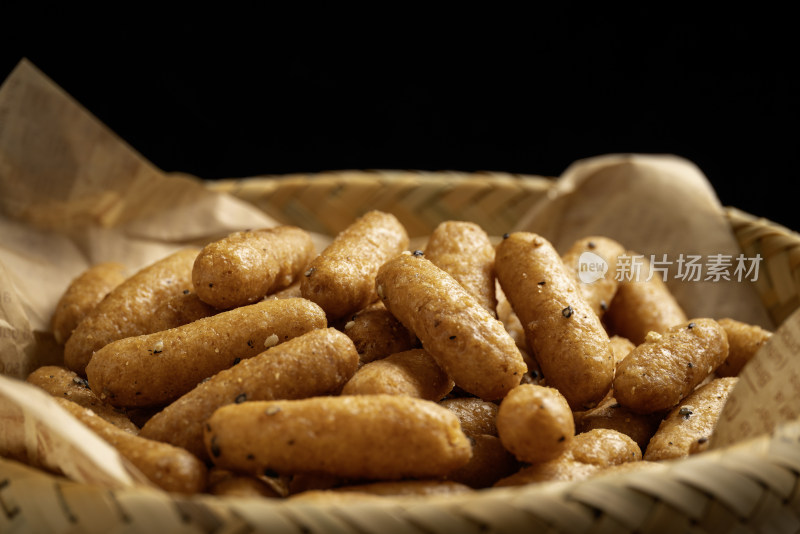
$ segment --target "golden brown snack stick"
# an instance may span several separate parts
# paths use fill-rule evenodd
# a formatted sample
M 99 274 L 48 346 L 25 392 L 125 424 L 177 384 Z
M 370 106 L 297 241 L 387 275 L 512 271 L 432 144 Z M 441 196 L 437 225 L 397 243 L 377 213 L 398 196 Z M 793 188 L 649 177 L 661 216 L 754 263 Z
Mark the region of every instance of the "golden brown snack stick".
M 573 459 L 583 463 L 604 467 L 642 460 L 642 451 L 632 438 L 621 432 L 611 429 L 600 428 L 590 430 L 576 435 L 569 448 L 568 455 Z
M 200 381 L 247 358 L 253 357 L 268 348 L 315 329 L 327 326 L 325 315 L 320 307 L 304 298 L 267 300 L 219 313 L 176 328 L 150 334 L 125 338 L 109 344 L 95 353 L 86 369 L 90 386 L 101 399 L 116 406 L 144 407 L 166 405 L 194 388 Z
M 187 324 L 199 319 L 213 315 L 219 311 L 215 308 L 203 302 L 193 291 L 186 289 L 180 294 L 167 299 L 157 306 L 154 312 L 150 329 L 153 333 L 173 328 Z
M 589 236 L 580 239 L 573 243 L 562 258 L 564 264 L 578 283 L 578 287 L 585 299 L 599 317 L 603 316 L 607 310 L 617 290 L 618 282 L 616 274 L 617 258 L 626 253 L 625 247 L 615 240 L 604 236 Z
M 468 463 L 450 473 L 446 478 L 475 489 L 479 489 L 491 487 L 500 479 L 510 475 L 520 469 L 521 464 L 503 445 L 499 437 L 490 435 L 481 434 L 469 436 L 472 442 L 472 457 Z
M 598 428 L 612 429 L 622 433 L 632 438 L 643 451 L 661 422 L 665 414 L 661 411 L 650 414 L 638 414 L 621 406 L 613 396 L 609 396 L 598 406 L 576 416 L 576 431 L 583 432 Z
M 312 262 L 301 281 L 301 291 L 303 296 L 317 303 L 324 309 L 331 321 L 354 313 L 378 299 L 375 290 L 375 278 L 380 267 L 386 260 L 408 248 L 409 240 L 406 230 L 395 216 L 381 211 L 373 210 L 360 217 L 338 235 Z
M 639 463 L 642 459 L 641 451 L 636 443 L 629 437 L 616 431 L 608 429 L 594 429 L 575 436 L 566 450 L 558 457 L 549 461 L 525 466 L 515 473 L 500 480 L 495 484 L 496 487 L 515 486 L 541 482 L 585 480 L 609 468 L 627 463 Z
M 169 298 L 191 288 L 191 268 L 199 250 L 195 248 L 185 248 L 167 256 L 140 270 L 117 286 L 79 323 L 66 343 L 64 350 L 65 365 L 80 375 L 85 377 L 85 369 L 93 353 L 109 343 L 123 338 L 152 332 L 152 315 L 160 303 Z
M 463 288 L 453 277 L 420 255 L 407 253 L 398 255 L 381 266 L 376 279 L 377 291 L 389 311 L 418 337 L 422 345 L 462 390 L 487 400 L 498 400 L 519 383 L 527 369 L 519 350 L 502 323 Z
M 469 440 L 461 430 L 457 417 L 453 413 L 433 402 L 404 396 L 386 395 L 317 397 L 298 400 L 270 401 L 255 401 L 221 407 L 206 421 L 205 444 L 216 466 L 244 472 L 271 470 L 281 474 L 304 473 L 325 473 L 357 479 L 385 480 L 440 477 L 467 463 L 471 454 Z
M 419 346 L 419 342 L 415 335 L 391 314 L 380 300 L 355 313 L 350 320 L 346 321 L 342 328 L 345 334 L 352 339 L 359 354 L 361 363 L 365 364 L 385 357 L 391 354 L 408 350 Z
M 423 349 L 409 349 L 363 365 L 342 388 L 342 394 L 347 395 L 383 394 L 404 395 L 435 401 L 443 399 L 454 387 L 454 382 L 441 368 L 433 357 Z
M 139 434 L 139 429 L 123 411 L 101 401 L 89 387 L 88 382 L 73 371 L 60 366 L 42 366 L 30 373 L 26 380 L 30 383 L 39 387 L 54 397 L 59 397 L 67 399 L 79 405 L 92 410 L 97 415 L 123 430 L 135 434 Z
M 587 409 L 599 403 L 610 389 L 614 371 L 614 363 L 609 338 L 598 317 L 578 289 L 577 284 L 551 243 L 539 235 L 529 232 L 516 232 L 506 236 L 497 246 L 495 269 L 500 284 L 525 329 L 525 334 L 533 356 L 539 364 L 547 384 L 559 390 L 573 410 Z
M 618 283 L 617 290 L 608 309 L 602 318 L 610 334 L 616 334 L 627 338 L 637 345 L 643 343 L 648 333 L 652 331 L 662 333 L 672 326 L 685 322 L 688 318 L 662 278 L 656 273 L 649 278 L 650 264 L 648 259 L 628 250 L 627 259 L 621 257 L 618 261 L 641 262 L 639 274 L 631 273 L 630 279 L 623 277 Z
M 575 433 L 575 425 L 570 407 L 563 395 L 554 388 L 529 384 L 521 384 L 509 392 L 500 404 L 496 420 L 499 437 L 505 448 L 522 462 L 539 463 L 554 459 L 563 453 L 569 445 Z
M 760 347 L 764 345 L 772 336 L 772 332 L 757 325 L 750 324 L 730 318 L 721 318 L 716 321 L 725 329 L 729 343 L 729 350 L 727 358 L 716 370 L 717 375 L 721 377 L 737 376 L 746 363 L 750 361 Z
M 612 335 L 610 339 L 612 351 L 614 358 L 615 367 L 637 346 L 628 339 L 618 335 Z
M 720 414 L 730 393 L 738 381 L 738 377 L 725 377 L 715 379 L 695 390 L 676 406 L 664 419 L 646 447 L 644 456 L 644 460 L 655 461 L 682 458 L 706 450 Z
M 145 475 L 153 483 L 167 491 L 185 494 L 194 494 L 204 491 L 207 480 L 207 469 L 204 463 L 183 449 L 128 433 L 98 416 L 91 410 L 66 399 L 56 398 L 58 403 L 80 421 L 106 441 Z
M 495 253 L 494 246 L 485 231 L 477 224 L 465 221 L 444 221 L 437 226 L 430 235 L 424 250 L 424 256 L 437 266 L 450 274 L 455 279 L 492 314 L 496 314 L 497 300 L 495 292 L 494 261 Z
M 60 345 L 64 345 L 80 321 L 113 289 L 123 282 L 127 276 L 125 266 L 117 262 L 103 262 L 91 266 L 71 281 L 58 303 L 51 319 L 51 325 L 55 340 Z
M 440 404 L 452 411 L 456 414 L 460 421 L 462 429 L 467 436 L 488 435 L 497 436 L 496 418 L 499 407 L 496 403 L 482 400 L 476 397 L 457 397 L 441 400 Z
M 311 234 L 295 226 L 284 225 L 272 228 L 235 232 L 219 240 L 209 243 L 200 251 L 193 266 L 192 277 L 194 288 L 201 300 L 216 308 L 227 309 L 250 304 L 262 299 L 268 294 L 290 286 L 305 270 L 316 252 Z
M 728 353 L 728 344 L 726 332 L 715 320 L 707 318 L 698 318 L 672 327 L 663 334 L 652 333 L 645 342 L 635 348 L 618 366 L 613 386 L 615 399 L 623 406 L 637 413 L 650 413 L 669 410 L 677 404 L 722 364 Z
M 218 373 L 205 380 L 155 415 L 142 427 L 140 435 L 182 447 L 203 460 L 208 459 L 203 440 L 203 425 L 216 409 L 227 404 L 256 400 L 295 399 L 321 395 L 337 394 L 358 368 L 358 356 L 350 338 L 332 328 L 318 328 L 284 342 Z

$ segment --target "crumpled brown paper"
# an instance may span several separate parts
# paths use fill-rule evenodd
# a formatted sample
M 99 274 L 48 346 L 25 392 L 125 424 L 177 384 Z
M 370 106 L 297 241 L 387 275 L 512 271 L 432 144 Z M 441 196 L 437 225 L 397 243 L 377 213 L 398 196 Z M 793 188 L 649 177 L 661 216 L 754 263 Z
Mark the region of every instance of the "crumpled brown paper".
M 41 364 L 60 363 L 61 353 L 51 335 L 48 322 L 58 299 L 70 281 L 92 263 L 107 260 L 121 261 L 134 270 L 186 244 L 199 244 L 239 229 L 274 226 L 275 221 L 250 205 L 226 195 L 212 192 L 193 176 L 163 174 L 116 136 L 27 61 L 23 61 L 0 88 L 0 262 L 0 420 L 5 438 L 0 441 L 0 456 L 34 459 L 38 465 L 65 473 L 79 481 L 124 486 L 141 482 L 141 476 L 112 454 L 94 454 L 97 440 L 59 442 L 76 424 L 51 400 L 20 380 Z M 736 256 L 739 250 L 711 186 L 696 166 L 677 157 L 616 154 L 576 162 L 554 184 L 547 199 L 531 207 L 515 229 L 540 232 L 562 251 L 579 236 L 603 234 L 617 239 L 633 251 L 671 263 L 672 274 L 681 256 Z M 745 280 L 712 280 L 686 281 L 674 276 L 666 281 L 690 316 L 728 316 L 774 329 L 752 284 Z M 788 376 L 797 376 L 800 359 L 788 355 L 796 336 L 779 335 L 780 342 L 756 358 L 776 361 L 780 367 L 769 368 Z M 773 377 L 754 364 L 758 388 L 749 388 L 747 403 L 774 398 Z M 772 428 L 741 429 L 740 411 L 726 415 L 724 444 Z M 798 417 L 796 394 L 781 413 L 786 417 L 770 420 L 773 426 Z M 320 248 L 331 236 L 316 236 Z M 84 454 L 63 454 L 76 448 Z M 54 412 L 66 417 L 47 417 Z

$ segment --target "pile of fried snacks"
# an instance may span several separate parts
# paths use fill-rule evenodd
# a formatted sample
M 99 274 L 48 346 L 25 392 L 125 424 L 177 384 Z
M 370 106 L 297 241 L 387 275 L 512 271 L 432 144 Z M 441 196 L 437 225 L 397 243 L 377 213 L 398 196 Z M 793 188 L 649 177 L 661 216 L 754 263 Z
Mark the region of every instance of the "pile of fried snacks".
M 27 378 L 112 446 L 155 485 L 169 492 L 291 499 L 344 499 L 468 492 L 494 487 L 583 479 L 613 470 L 648 469 L 662 461 L 703 453 L 740 370 L 772 332 L 725 317 L 687 317 L 660 277 L 617 279 L 616 263 L 637 253 L 605 236 L 586 236 L 561 255 L 544 236 L 520 231 L 492 239 L 474 222 L 445 221 L 436 228 L 420 250 L 411 250 L 406 230 L 393 214 L 370 210 L 317 251 L 308 232 L 292 225 L 236 232 L 200 248 L 184 248 L 132 274 L 118 263 L 94 264 L 70 283 L 52 316 L 53 335 L 64 351 L 63 365 L 41 366 Z M 581 258 L 588 252 L 607 263 L 605 272 L 588 282 L 581 274 Z

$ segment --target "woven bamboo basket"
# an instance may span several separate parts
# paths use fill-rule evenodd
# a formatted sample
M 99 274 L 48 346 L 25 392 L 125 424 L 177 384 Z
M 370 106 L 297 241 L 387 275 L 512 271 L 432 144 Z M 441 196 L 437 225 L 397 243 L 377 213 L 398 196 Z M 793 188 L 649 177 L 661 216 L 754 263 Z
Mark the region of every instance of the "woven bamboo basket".
M 248 532 L 343 533 L 558 532 L 800 532 L 800 420 L 782 426 L 773 433 L 677 461 L 665 462 L 657 472 L 648 471 L 608 474 L 577 482 L 558 482 L 509 488 L 495 488 L 462 494 L 356 502 L 312 502 L 174 495 L 148 488 L 111 489 L 82 484 L 0 458 L 0 532 L 155 532 L 244 533 Z M 281 222 L 333 236 L 367 208 L 392 210 L 413 236 L 426 236 L 442 219 L 474 220 L 495 236 L 507 230 L 531 203 L 547 195 L 553 181 L 542 177 L 489 173 L 485 174 L 355 171 L 209 182 L 208 187 L 246 200 Z M 763 270 L 766 279 L 758 286 L 765 307 L 778 325 L 797 307 L 800 276 L 800 236 L 767 220 L 728 207 L 726 215 L 744 253 L 759 252 L 770 267 Z

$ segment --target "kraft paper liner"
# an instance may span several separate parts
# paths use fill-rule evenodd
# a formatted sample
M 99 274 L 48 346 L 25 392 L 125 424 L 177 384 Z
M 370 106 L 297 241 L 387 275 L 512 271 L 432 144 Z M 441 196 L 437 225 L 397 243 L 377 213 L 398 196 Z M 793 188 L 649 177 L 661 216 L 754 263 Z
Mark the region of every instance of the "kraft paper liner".
M 277 224 L 251 203 L 208 187 L 195 177 L 162 174 L 76 103 L 29 63 L 23 61 L 0 89 L 0 226 L 5 237 L 0 245 L 0 360 L 5 368 L 0 381 L 3 421 L 3 457 L 34 459 L 33 463 L 80 481 L 93 471 L 101 474 L 96 482 L 113 487 L 141 487 L 141 476 L 113 454 L 97 453 L 104 445 L 90 438 L 69 440 L 72 435 L 85 436 L 68 415 L 51 410 L 53 403 L 20 380 L 30 370 L 57 357 L 46 322 L 67 283 L 92 262 L 115 258 L 132 266 L 141 266 L 186 243 L 202 243 L 236 229 Z M 514 228 L 541 232 L 563 250 L 570 240 L 590 233 L 610 235 L 643 254 L 737 254 L 735 235 L 709 184 L 692 163 L 670 156 L 617 154 L 575 162 L 543 197 L 539 195 Z M 742 439 L 774 433 L 796 453 L 798 397 L 793 389 L 800 359 L 796 356 L 798 317 L 791 316 L 745 370 L 711 443 L 717 448 L 706 457 L 718 458 L 748 442 Z M 690 315 L 730 316 L 775 328 L 753 286 L 746 283 L 699 283 L 693 286 L 672 281 L 671 286 Z M 412 195 L 415 203 L 425 203 L 425 181 L 419 181 Z M 458 195 L 460 180 L 454 179 L 447 193 Z M 702 454 L 684 464 L 704 467 Z M 345 179 L 337 187 L 339 196 L 348 187 Z M 693 472 L 685 467 L 677 470 L 690 479 Z M 369 174 L 380 184 L 381 172 Z M 762 408 L 773 408 L 767 418 Z M 764 447 L 772 452 L 774 440 Z M 441 187 L 430 198 L 442 195 Z M 399 182 L 385 181 L 391 188 Z M 313 195 L 313 185 L 304 193 Z

